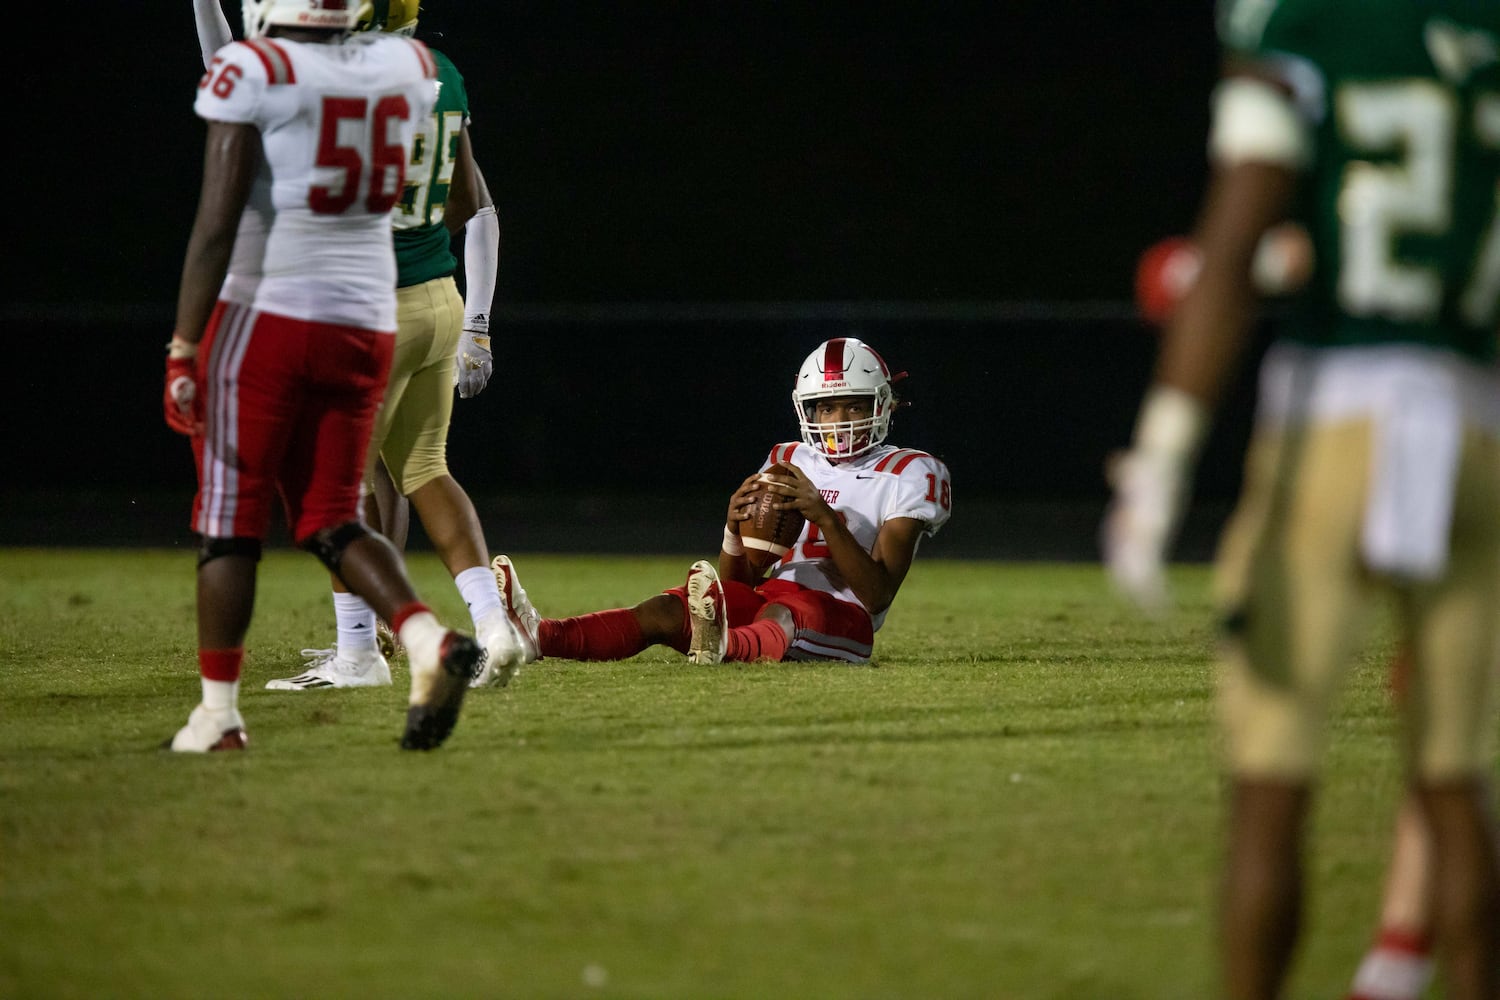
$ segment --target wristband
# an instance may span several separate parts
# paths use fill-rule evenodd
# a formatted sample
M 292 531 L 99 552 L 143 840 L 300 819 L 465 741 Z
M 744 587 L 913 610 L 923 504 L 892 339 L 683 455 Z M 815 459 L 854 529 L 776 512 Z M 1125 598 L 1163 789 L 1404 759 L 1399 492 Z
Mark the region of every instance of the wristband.
M 724 531 L 724 536 L 722 548 L 725 553 L 731 556 L 740 556 L 744 554 L 745 548 L 738 534 L 734 532 L 726 525 Z
M 174 360 L 195 358 L 198 352 L 198 344 L 181 339 L 174 333 L 171 340 L 166 346 L 169 358 Z

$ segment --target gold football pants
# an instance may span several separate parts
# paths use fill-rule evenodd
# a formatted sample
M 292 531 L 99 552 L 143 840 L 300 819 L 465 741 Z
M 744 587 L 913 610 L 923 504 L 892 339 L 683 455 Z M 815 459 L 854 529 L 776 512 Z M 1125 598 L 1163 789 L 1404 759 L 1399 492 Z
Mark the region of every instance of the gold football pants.
M 446 442 L 452 413 L 454 360 L 462 333 L 463 302 L 450 276 L 398 289 L 398 325 L 394 355 L 384 401 L 377 416 L 369 455 L 380 454 L 398 491 L 404 496 L 446 473 Z
M 1215 595 L 1225 616 L 1226 630 L 1219 699 L 1230 765 L 1240 777 L 1305 781 L 1318 771 L 1332 699 L 1353 656 L 1372 597 L 1383 592 L 1393 596 L 1402 637 L 1410 646 L 1414 667 L 1409 696 L 1404 703 L 1409 768 L 1428 781 L 1491 774 L 1500 668 L 1500 439 L 1471 428 L 1464 433 L 1446 573 L 1430 583 L 1374 577 L 1361 558 L 1361 532 L 1369 487 L 1373 434 L 1369 419 L 1258 428 L 1248 455 L 1244 491 L 1220 545 Z

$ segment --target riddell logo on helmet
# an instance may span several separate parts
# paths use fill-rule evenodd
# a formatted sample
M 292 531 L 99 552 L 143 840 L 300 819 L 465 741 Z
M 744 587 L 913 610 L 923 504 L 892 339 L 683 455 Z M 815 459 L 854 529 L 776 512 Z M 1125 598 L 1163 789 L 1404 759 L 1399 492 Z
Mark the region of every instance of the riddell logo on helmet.
M 848 385 L 847 381 L 841 380 L 833 381 L 825 380 L 823 383 L 823 388 L 838 388 Z
M 349 12 L 348 0 L 308 0 L 308 9 L 298 13 L 298 21 L 320 27 L 330 20 L 329 14 L 338 14 L 341 24 L 343 16 Z

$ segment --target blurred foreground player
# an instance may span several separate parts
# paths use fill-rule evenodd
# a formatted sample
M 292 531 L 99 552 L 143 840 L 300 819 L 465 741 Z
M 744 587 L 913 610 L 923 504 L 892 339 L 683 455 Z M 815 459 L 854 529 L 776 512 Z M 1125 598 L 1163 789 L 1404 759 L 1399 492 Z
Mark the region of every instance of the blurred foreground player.
M 513 563 L 504 555 L 494 559 L 495 572 L 514 615 L 530 642 L 529 658 L 548 656 L 580 660 L 619 660 L 659 643 L 685 653 L 693 663 L 805 660 L 869 661 L 875 636 L 910 568 L 921 539 L 936 533 L 950 517 L 951 491 L 947 466 L 931 454 L 884 444 L 897 403 L 890 369 L 871 347 L 853 338 L 838 338 L 821 345 L 802 363 L 792 396 L 802 430 L 802 442 L 775 445 L 763 467 L 784 462 L 795 474 L 772 476 L 770 489 L 783 495 L 782 506 L 799 511 L 807 520 L 797 541 L 763 579 L 748 564 L 739 530 L 758 487 L 759 474 L 747 478 L 731 496 L 717 570 L 707 560 L 693 563 L 685 584 L 635 605 L 561 620 L 541 619 L 518 581 Z
M 204 699 L 170 743 L 172 750 L 192 752 L 242 748 L 247 740 L 237 701 L 244 638 L 253 611 L 256 571 L 273 492 L 281 493 L 292 535 L 397 628 L 410 654 L 412 685 L 403 747 L 423 750 L 439 745 L 452 730 L 481 649 L 472 639 L 444 628 L 413 592 L 397 551 L 359 521 L 359 487 L 370 431 L 390 367 L 395 323 L 395 268 L 388 217 L 400 194 L 417 124 L 432 108 L 436 67 L 420 42 L 386 35 L 349 35 L 357 12 L 331 0 L 245 0 L 245 40 L 219 50 L 200 83 L 194 110 L 208 122 L 203 186 L 179 290 L 176 326 L 168 352 L 165 412 L 170 427 L 194 436 L 200 476 L 192 520 L 203 539 L 198 568 L 199 659 Z
M 1375 938 L 1358 965 L 1346 1000 L 1421 1000 L 1435 972 L 1431 955 L 1431 866 L 1429 840 L 1418 800 L 1409 793 L 1398 810 Z M 1140 317 L 1153 325 L 1166 322 L 1191 287 L 1201 267 L 1201 257 L 1189 238 L 1173 237 L 1157 242 L 1142 255 L 1137 271 L 1136 300 Z M 1312 247 L 1304 229 L 1295 223 L 1284 223 L 1270 229 L 1259 244 L 1251 270 L 1253 287 L 1262 295 L 1285 295 L 1303 288 L 1312 271 Z M 1391 660 L 1391 687 L 1398 700 L 1409 684 L 1410 657 L 1403 649 Z
M 1431 913 L 1431 848 L 1421 806 L 1413 795 L 1407 795 L 1398 811 L 1395 835 L 1380 905 L 1379 930 L 1355 973 L 1347 1000 L 1421 1000 L 1433 978 L 1433 917 Z M 1196 280 L 1202 260 L 1192 240 L 1172 236 L 1146 250 L 1137 269 L 1136 302 L 1143 319 L 1158 325 L 1169 317 Z M 1313 249 L 1302 226 L 1284 222 L 1263 237 L 1250 272 L 1257 292 L 1264 295 L 1286 294 L 1304 287 L 1313 269 Z M 1391 686 L 1400 704 L 1412 671 L 1412 657 L 1401 650 L 1391 662 Z
M 1488 781 L 1494 769 L 1496 662 L 1500 649 L 1500 376 L 1496 366 L 1500 288 L 1500 4 L 1447 0 L 1419 4 L 1374 0 L 1354 7 L 1325 0 L 1244 1 L 1227 5 L 1220 23 L 1229 56 L 1215 100 L 1212 180 L 1194 239 L 1202 255 L 1202 271 L 1166 328 L 1154 384 L 1144 400 L 1131 451 L 1113 469 L 1115 497 L 1104 528 L 1106 562 L 1120 589 L 1147 607 L 1165 600 L 1163 568 L 1213 406 L 1246 345 L 1254 300 L 1249 271 L 1257 242 L 1269 227 L 1288 216 L 1305 225 L 1314 242 L 1315 272 L 1262 367 L 1259 405 L 1242 498 L 1220 548 L 1217 589 L 1227 635 L 1220 701 L 1233 783 L 1221 929 L 1227 994 L 1238 999 L 1279 995 L 1299 936 L 1304 829 L 1334 690 L 1349 659 L 1361 610 L 1374 591 L 1393 596 L 1412 661 L 1411 688 L 1404 708 L 1409 785 L 1431 838 L 1433 928 L 1450 998 L 1493 1000 L 1500 992 L 1500 865 Z

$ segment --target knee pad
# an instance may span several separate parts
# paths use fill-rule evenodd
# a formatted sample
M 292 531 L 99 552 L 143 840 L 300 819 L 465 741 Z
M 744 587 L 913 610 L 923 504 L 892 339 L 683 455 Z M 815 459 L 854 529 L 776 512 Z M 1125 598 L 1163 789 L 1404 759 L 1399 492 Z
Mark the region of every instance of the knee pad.
M 350 521 L 333 528 L 319 530 L 301 543 L 301 547 L 311 552 L 332 572 L 337 576 L 344 551 L 354 541 L 370 534 L 369 530 L 361 521 Z
M 244 556 L 258 562 L 262 554 L 262 544 L 259 539 L 250 537 L 216 537 L 202 536 L 200 544 L 197 565 L 201 567 L 212 560 L 225 556 Z

